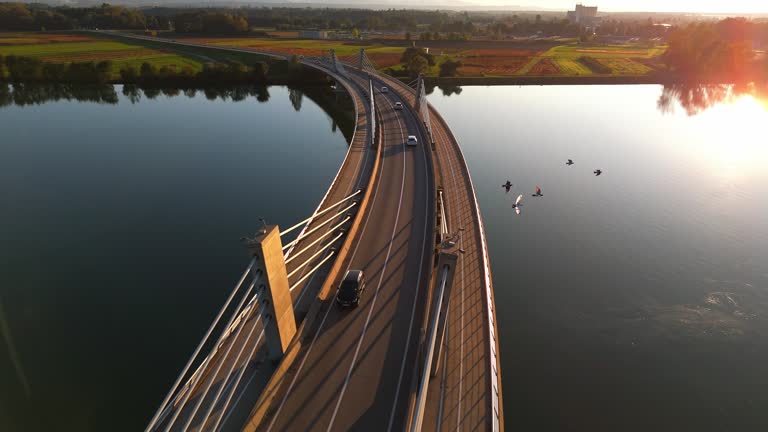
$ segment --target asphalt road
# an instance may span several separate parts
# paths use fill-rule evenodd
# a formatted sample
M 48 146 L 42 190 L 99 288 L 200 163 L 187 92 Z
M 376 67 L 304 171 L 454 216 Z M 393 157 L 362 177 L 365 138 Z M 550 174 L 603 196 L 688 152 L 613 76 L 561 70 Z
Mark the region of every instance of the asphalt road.
M 364 270 L 367 285 L 359 306 L 348 311 L 331 304 L 324 313 L 312 341 L 302 353 L 275 404 L 262 424 L 262 430 L 272 431 L 315 430 L 331 431 L 354 430 L 403 430 L 413 378 L 431 264 L 434 221 L 433 183 L 427 159 L 428 146 L 409 110 L 396 111 L 393 104 L 399 99 L 393 93 L 381 94 L 377 87 L 376 101 L 384 134 L 380 178 L 359 242 L 354 250 L 349 268 Z M 416 135 L 420 142 L 415 148 L 405 145 L 408 135 Z

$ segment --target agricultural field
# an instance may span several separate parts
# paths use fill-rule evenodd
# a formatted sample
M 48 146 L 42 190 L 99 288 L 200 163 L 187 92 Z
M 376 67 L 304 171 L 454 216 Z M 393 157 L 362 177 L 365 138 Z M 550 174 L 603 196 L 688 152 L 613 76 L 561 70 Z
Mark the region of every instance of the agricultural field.
M 108 60 L 112 62 L 112 73 L 115 78 L 119 76 L 120 69 L 130 66 L 138 68 L 142 63 L 147 62 L 152 64 L 159 68 L 165 66 L 182 69 L 188 67 L 195 71 L 200 71 L 206 59 L 199 55 L 185 55 L 161 49 L 152 49 L 144 46 L 108 40 L 82 35 L 59 34 L 17 33 L 0 33 L 0 55 L 7 56 L 12 55 L 37 58 L 43 61 L 61 63 Z
M 541 53 L 537 51 L 515 50 L 505 50 L 477 49 L 463 52 L 455 56 L 463 61 L 463 65 L 458 71 L 461 76 L 508 76 L 516 74 L 523 67 L 530 62 L 532 57 Z
M 620 75 L 644 75 L 651 71 L 652 69 L 629 58 L 604 58 L 596 60 L 609 68 L 613 71 L 613 74 Z
M 568 58 L 556 58 L 555 62 L 560 69 L 564 75 L 571 76 L 581 76 L 592 75 L 593 73 L 590 69 L 576 60 Z
M 624 45 L 588 46 L 573 44 L 568 45 L 563 45 L 552 48 L 543 54 L 542 56 L 560 58 L 578 58 L 583 56 L 587 56 L 595 58 L 640 58 L 649 59 L 663 54 L 666 50 L 666 46 L 659 46 L 651 48 L 637 45 Z
M 634 45 L 606 46 L 586 46 L 574 44 L 556 46 L 535 56 L 523 67 L 518 70 L 516 75 L 539 76 L 543 75 L 582 76 L 598 75 L 607 76 L 641 76 L 653 72 L 652 68 L 640 62 L 653 59 L 664 53 L 667 47 L 661 46 L 652 48 Z M 598 73 L 579 60 L 587 56 L 607 68 L 604 73 Z
M 448 60 L 461 60 L 463 64 L 458 70 L 459 77 L 480 77 L 559 76 L 565 77 L 608 76 L 643 76 L 653 71 L 653 64 L 665 50 L 665 46 L 653 47 L 634 45 L 591 46 L 572 43 L 555 46 L 535 46 L 519 44 L 500 45 L 496 42 L 470 41 L 443 44 L 444 48 L 434 48 L 429 51 L 438 63 L 427 71 L 427 76 L 438 76 L 439 65 Z M 146 61 L 158 67 L 189 68 L 198 72 L 206 62 L 248 61 L 250 55 L 188 47 L 169 46 L 158 42 L 148 42 L 117 38 L 107 39 L 81 34 L 32 33 L 0 33 L 0 55 L 15 55 L 35 57 L 44 61 L 57 62 L 94 61 L 111 60 L 116 77 L 122 67 L 137 66 Z M 280 32 L 264 30 L 270 37 L 216 38 L 167 36 L 190 42 L 306 56 L 319 56 L 333 48 L 339 58 L 356 62 L 360 48 L 364 48 L 369 59 L 380 69 L 402 66 L 400 60 L 406 45 L 381 40 L 377 41 L 308 40 L 296 39 L 297 32 Z M 585 58 L 593 63 L 585 63 Z
M 365 48 L 370 57 L 380 54 L 391 54 L 400 55 L 405 49 L 401 47 L 391 47 L 375 44 L 367 44 L 363 42 L 351 41 L 316 40 L 282 39 L 264 38 L 186 38 L 181 40 L 198 43 L 203 43 L 218 46 L 226 46 L 242 48 L 251 48 L 255 50 L 262 50 L 289 54 L 319 56 L 325 51 L 333 49 L 339 57 L 358 55 L 360 48 Z

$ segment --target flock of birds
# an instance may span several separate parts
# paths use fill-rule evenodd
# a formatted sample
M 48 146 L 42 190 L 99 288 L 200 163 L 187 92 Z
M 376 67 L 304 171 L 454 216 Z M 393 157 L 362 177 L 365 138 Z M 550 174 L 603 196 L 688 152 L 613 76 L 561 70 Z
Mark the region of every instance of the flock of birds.
M 522 206 L 522 199 L 524 195 L 520 194 L 512 205 L 512 207 L 518 215 L 521 213 L 520 207 Z M 541 197 L 543 196 L 541 188 L 537 184 L 535 191 L 532 195 L 532 197 Z M 502 188 L 506 188 L 505 189 L 508 194 L 513 185 L 508 179 L 505 184 L 502 184 Z M 601 169 L 597 169 L 593 171 L 594 176 L 599 176 L 603 173 Z M 575 164 L 572 159 L 568 159 L 566 163 L 567 166 L 571 166 Z

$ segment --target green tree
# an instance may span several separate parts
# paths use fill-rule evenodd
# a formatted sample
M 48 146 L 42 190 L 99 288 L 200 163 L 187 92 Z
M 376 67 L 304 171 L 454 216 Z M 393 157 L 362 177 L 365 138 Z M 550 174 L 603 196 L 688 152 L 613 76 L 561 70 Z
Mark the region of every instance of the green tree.
M 440 77 L 452 77 L 458 75 L 458 69 L 463 65 L 462 61 L 458 60 L 447 60 L 440 65 Z
M 426 71 L 428 67 L 428 62 L 424 57 L 420 56 L 413 56 L 407 64 L 407 70 L 409 74 L 412 78 L 415 78 Z
M 266 82 L 268 77 L 269 65 L 265 62 L 258 62 L 253 65 L 252 70 L 252 75 L 255 81 L 262 83 Z
M 140 68 L 140 76 L 142 80 L 149 80 L 153 79 L 157 76 L 157 72 L 155 67 L 151 64 L 147 62 L 143 62 Z

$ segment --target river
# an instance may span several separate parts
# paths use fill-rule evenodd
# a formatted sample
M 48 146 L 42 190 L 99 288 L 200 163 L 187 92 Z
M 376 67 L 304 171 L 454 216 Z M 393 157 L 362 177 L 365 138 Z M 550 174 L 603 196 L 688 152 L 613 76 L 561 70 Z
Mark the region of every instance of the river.
M 332 91 L 289 89 L 285 87 L 216 89 L 186 93 L 171 89 L 129 89 L 103 87 L 33 86 L 5 93 L 0 114 L 0 326 L 0 431 L 136 431 L 144 428 L 250 260 L 241 238 L 258 230 L 261 218 L 286 227 L 312 214 L 333 179 L 346 152 L 349 126 L 343 132 L 331 117 L 349 116 L 350 101 L 336 103 Z
M 768 147 L 761 138 L 768 119 L 765 99 L 720 87 L 687 89 L 656 86 L 501 86 L 437 89 L 428 97 L 449 122 L 465 152 L 485 221 L 494 280 L 501 353 L 506 430 L 539 431 L 759 431 L 768 429 L 768 222 Z M 343 160 L 350 132 L 348 101 L 336 102 L 333 93 L 280 87 L 181 91 L 166 89 L 31 87 L 13 92 L 0 86 L 0 325 L 0 431 L 132 431 L 142 429 L 189 356 L 248 260 L 240 238 L 259 228 L 259 218 L 286 226 L 312 213 Z M 510 205 L 522 193 L 522 213 L 517 216 Z M 499 186 L 508 179 L 514 184 L 509 194 Z M 538 184 L 544 196 L 530 196 Z
M 653 86 L 592 86 L 468 87 L 435 91 L 429 98 L 456 133 L 467 159 L 486 224 L 499 327 L 506 431 L 768 431 L 768 251 L 768 149 L 764 132 L 768 117 L 768 99 L 741 93 L 722 86 L 667 88 Z M 521 214 L 517 217 L 510 204 L 520 194 L 524 195 Z M 508 194 L 499 186 L 508 179 L 515 185 Z M 539 184 L 544 197 L 530 196 Z

